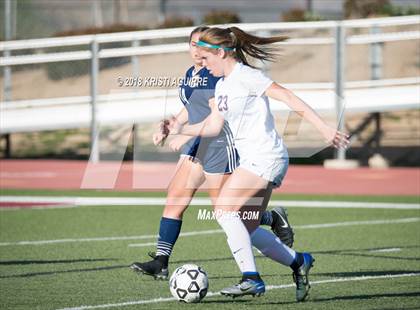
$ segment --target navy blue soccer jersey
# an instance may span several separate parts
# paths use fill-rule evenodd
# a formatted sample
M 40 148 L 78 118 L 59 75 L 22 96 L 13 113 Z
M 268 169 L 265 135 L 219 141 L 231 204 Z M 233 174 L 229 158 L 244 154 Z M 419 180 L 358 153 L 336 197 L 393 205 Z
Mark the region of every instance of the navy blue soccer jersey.
M 209 99 L 214 98 L 215 86 L 219 79 L 218 77 L 214 77 L 205 67 L 201 68 L 198 72 L 194 72 L 194 67 L 190 67 L 187 71 L 179 89 L 179 95 L 182 102 L 188 113 L 188 120 L 189 124 L 195 124 L 201 122 L 210 114 L 211 110 L 209 106 Z M 218 146 L 226 145 L 226 143 L 233 143 L 233 141 L 228 141 L 226 134 L 230 134 L 230 130 L 226 122 L 220 134 L 216 137 L 200 139 L 201 138 L 195 139 L 195 143 L 207 143 L 213 146 Z
M 194 73 L 194 67 L 190 67 L 187 71 L 179 90 L 180 98 L 188 112 L 189 120 L 189 124 L 195 124 L 204 120 L 210 113 L 210 108 L 208 103 L 209 99 L 213 98 L 216 84 L 220 78 L 214 77 L 205 67 L 201 68 L 198 72 Z
M 202 164 L 205 172 L 212 173 L 231 173 L 236 166 L 238 161 L 237 153 L 234 147 L 233 136 L 226 121 L 222 130 L 218 136 L 214 137 L 196 137 L 187 142 L 183 147 L 181 153 L 198 159 Z M 216 83 L 218 82 L 219 78 L 215 77 L 204 67 L 197 72 L 194 72 L 194 66 L 187 70 L 187 71 L 179 90 L 179 96 L 188 113 L 188 120 L 189 124 L 194 124 L 202 122 L 211 113 L 211 109 L 209 105 L 209 100 L 214 97 Z

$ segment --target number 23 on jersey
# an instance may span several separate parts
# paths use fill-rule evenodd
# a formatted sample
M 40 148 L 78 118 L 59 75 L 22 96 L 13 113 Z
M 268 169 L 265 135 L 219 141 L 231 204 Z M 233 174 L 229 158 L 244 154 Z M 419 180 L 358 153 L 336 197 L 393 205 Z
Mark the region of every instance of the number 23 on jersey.
M 227 103 L 228 97 L 227 95 L 219 95 L 217 99 L 218 110 L 221 112 L 223 111 L 227 111 L 228 109 Z

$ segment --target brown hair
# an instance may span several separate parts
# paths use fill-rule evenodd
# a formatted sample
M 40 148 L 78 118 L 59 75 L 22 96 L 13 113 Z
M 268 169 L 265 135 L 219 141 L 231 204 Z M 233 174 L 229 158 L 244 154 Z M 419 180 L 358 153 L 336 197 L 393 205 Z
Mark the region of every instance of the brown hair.
M 228 48 L 233 48 L 234 50 L 227 53 L 232 53 L 239 60 L 246 65 L 253 67 L 255 67 L 248 62 L 246 55 L 250 56 L 250 57 L 264 61 L 275 61 L 276 49 L 267 47 L 266 45 L 285 40 L 289 38 L 285 36 L 264 37 L 260 37 L 252 35 L 244 31 L 237 27 L 230 27 L 225 29 L 214 27 L 206 30 L 200 35 L 200 41 Z M 210 51 L 215 49 L 201 47 Z
M 194 28 L 190 34 L 189 38 L 189 42 L 191 42 L 192 38 L 193 35 L 197 33 L 201 33 L 209 29 L 209 27 L 207 26 L 199 26 L 195 28 Z

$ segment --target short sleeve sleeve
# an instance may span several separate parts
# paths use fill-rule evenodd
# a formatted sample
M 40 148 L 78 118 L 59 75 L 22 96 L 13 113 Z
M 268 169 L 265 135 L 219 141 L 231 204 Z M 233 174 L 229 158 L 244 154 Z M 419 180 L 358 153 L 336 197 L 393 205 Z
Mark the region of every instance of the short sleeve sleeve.
M 208 75 L 208 79 L 207 83 L 208 83 L 207 87 L 210 92 L 211 93 L 210 98 L 213 98 L 215 96 L 214 94 L 217 82 L 218 82 L 219 78 L 215 77 L 212 75 Z
M 202 96 L 204 96 L 206 101 L 210 100 L 210 99 L 215 97 L 215 87 L 218 81 L 218 78 L 215 77 L 209 74 L 210 75 L 205 76 L 204 79 L 202 86 L 198 90 Z
M 248 67 L 247 66 L 243 73 L 241 73 L 241 79 L 243 83 L 244 86 L 248 89 L 249 89 L 250 93 L 254 94 L 258 97 L 262 96 L 264 93 L 270 86 L 273 82 L 270 78 L 265 75 L 261 70 L 255 69 Z

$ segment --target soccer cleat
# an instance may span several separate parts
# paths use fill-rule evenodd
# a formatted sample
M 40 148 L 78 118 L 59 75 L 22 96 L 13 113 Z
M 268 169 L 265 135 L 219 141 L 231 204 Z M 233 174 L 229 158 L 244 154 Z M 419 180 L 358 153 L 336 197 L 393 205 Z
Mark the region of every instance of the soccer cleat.
M 293 279 L 296 284 L 296 298 L 297 302 L 300 302 L 305 300 L 308 295 L 311 286 L 310 285 L 308 275 L 309 275 L 309 271 L 313 265 L 313 264 L 315 260 L 310 253 L 302 253 L 303 255 L 304 261 L 300 267 L 299 266 L 298 270 L 293 273 Z
M 130 268 L 137 272 L 154 277 L 155 280 L 167 280 L 168 278 L 169 273 L 168 268 L 164 268 L 162 262 L 156 259 L 151 260 L 151 261 L 143 263 L 135 262 L 131 264 Z
M 294 238 L 294 233 L 292 228 L 288 221 L 288 217 L 287 210 L 282 207 L 277 207 L 271 210 L 271 212 L 273 221 L 271 227 L 272 230 L 277 237 L 285 244 L 290 248 L 293 246 Z
M 225 288 L 221 290 L 221 294 L 227 296 L 231 296 L 232 298 L 239 297 L 247 295 L 257 296 L 258 297 L 264 294 L 265 292 L 265 285 L 263 281 L 262 280 L 258 281 L 249 279 L 244 279 L 246 280 L 243 280 L 238 284 Z

